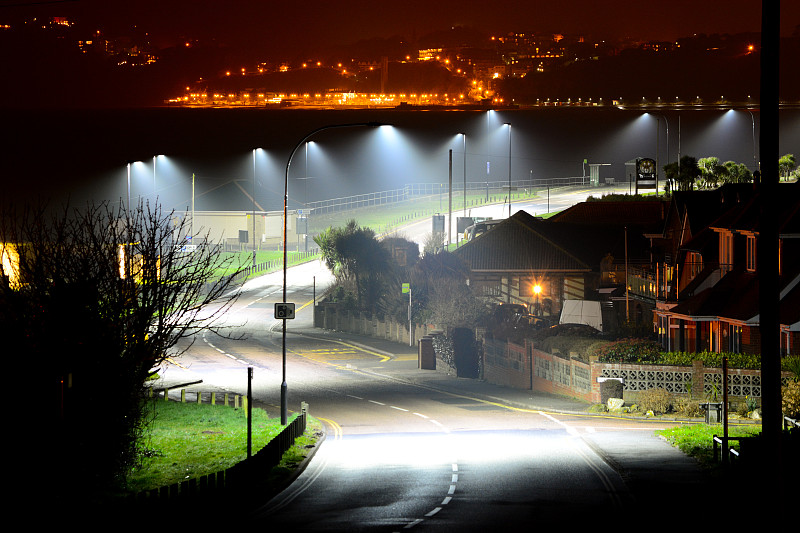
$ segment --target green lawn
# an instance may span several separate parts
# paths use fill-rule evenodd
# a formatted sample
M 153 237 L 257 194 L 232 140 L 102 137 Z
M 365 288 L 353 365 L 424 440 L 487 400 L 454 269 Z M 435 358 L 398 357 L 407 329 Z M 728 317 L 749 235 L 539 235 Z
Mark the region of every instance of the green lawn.
M 714 466 L 713 459 L 713 435 L 722 436 L 724 432 L 722 424 L 688 424 L 662 430 L 657 430 L 656 434 L 663 436 L 669 443 L 678 448 L 686 454 L 697 459 L 702 464 L 706 466 Z M 761 431 L 761 425 L 746 424 L 748 425 L 729 425 L 728 437 L 742 437 L 759 435 Z M 738 442 L 732 441 L 731 445 L 738 450 Z
M 128 479 L 128 491 L 132 493 L 153 489 L 227 469 L 246 458 L 247 444 L 247 422 L 244 410 L 221 405 L 169 402 L 161 400 L 152 402 L 148 417 L 151 421 L 146 430 L 142 445 L 141 465 L 133 470 Z M 321 434 L 321 424 L 310 416 L 305 435 L 297 439 L 294 447 L 285 454 L 282 463 L 277 469 L 276 475 L 290 474 L 293 467 L 300 462 L 307 452 L 306 446 L 313 444 Z M 282 428 L 279 418 L 270 418 L 263 409 L 254 408 L 252 426 L 252 453 L 254 454 L 271 440 Z

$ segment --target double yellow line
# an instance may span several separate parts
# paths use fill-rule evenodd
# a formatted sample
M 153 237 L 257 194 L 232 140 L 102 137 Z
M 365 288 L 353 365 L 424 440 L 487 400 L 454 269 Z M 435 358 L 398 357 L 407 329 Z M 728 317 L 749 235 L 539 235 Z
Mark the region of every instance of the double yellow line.
M 343 435 L 343 431 L 340 425 L 334 421 L 326 418 L 317 417 L 317 419 L 323 422 L 331 428 L 334 440 L 341 440 Z

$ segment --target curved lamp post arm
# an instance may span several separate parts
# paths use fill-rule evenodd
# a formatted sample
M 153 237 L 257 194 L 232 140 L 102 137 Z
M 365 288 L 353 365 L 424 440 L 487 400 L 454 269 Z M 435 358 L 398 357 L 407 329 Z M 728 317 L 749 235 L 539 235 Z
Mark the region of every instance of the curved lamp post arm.
M 348 123 L 328 125 L 317 128 L 306 135 L 297 143 L 290 153 L 287 163 L 285 173 L 285 185 L 283 211 L 283 277 L 282 302 L 286 305 L 287 287 L 287 273 L 288 253 L 287 246 L 288 194 L 289 172 L 291 163 L 294 156 L 297 151 L 305 142 L 318 133 L 325 130 L 337 128 L 370 127 L 377 127 L 385 125 L 377 122 L 364 122 L 362 123 Z M 282 373 L 281 396 L 281 424 L 286 426 L 288 419 L 288 408 L 287 404 L 288 394 L 288 388 L 286 378 L 286 320 L 284 317 L 282 328 Z

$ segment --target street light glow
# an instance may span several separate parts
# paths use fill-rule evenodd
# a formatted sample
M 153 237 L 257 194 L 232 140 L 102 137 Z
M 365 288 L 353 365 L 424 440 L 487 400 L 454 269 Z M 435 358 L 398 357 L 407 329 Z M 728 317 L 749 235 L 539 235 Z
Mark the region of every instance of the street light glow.
M 291 151 L 288 158 L 285 171 L 283 213 L 283 275 L 282 302 L 285 306 L 287 302 L 287 292 L 288 252 L 287 245 L 288 195 L 289 173 L 292 160 L 297 150 L 318 133 L 332 129 L 365 127 L 374 128 L 386 125 L 376 122 L 364 122 L 362 123 L 351 123 L 328 125 L 319 127 L 309 133 L 300 140 Z M 286 378 L 286 318 L 282 318 L 282 372 L 281 395 L 281 424 L 286 425 L 288 421 L 288 386 Z

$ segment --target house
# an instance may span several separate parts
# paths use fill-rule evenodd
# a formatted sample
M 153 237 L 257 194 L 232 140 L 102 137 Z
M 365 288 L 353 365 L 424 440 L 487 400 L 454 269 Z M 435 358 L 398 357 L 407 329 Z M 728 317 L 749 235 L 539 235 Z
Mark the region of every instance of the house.
M 673 249 L 677 249 L 676 239 L 680 234 L 676 204 L 664 198 L 652 197 L 642 200 L 589 201 L 577 204 L 551 217 L 549 221 L 590 226 L 600 226 L 613 233 L 622 234 L 627 241 L 627 253 L 611 261 L 604 260 L 601 266 L 601 280 L 598 298 L 614 305 L 619 318 L 637 323 L 649 322 L 664 275 L 662 267 L 669 259 Z
M 470 270 L 469 284 L 488 300 L 500 303 L 522 303 L 532 310 L 532 314 L 555 319 L 560 315 L 564 300 L 600 300 L 599 290 L 608 280 L 608 273 L 619 271 L 618 264 L 624 264 L 626 256 L 626 234 L 623 228 L 598 222 L 592 224 L 546 220 L 534 217 L 526 212 L 519 211 L 490 230 L 465 244 L 453 253 L 465 261 Z M 635 262 L 647 261 L 647 242 L 641 235 L 633 233 L 627 236 L 627 248 L 628 260 Z
M 704 351 L 750 353 L 760 353 L 759 304 L 759 277 L 757 248 L 759 233 L 760 195 L 757 191 L 744 200 L 740 199 L 681 246 L 676 267 L 677 291 L 673 300 L 661 302 L 654 314 L 654 324 L 660 342 L 666 350 L 695 352 Z M 800 185 L 793 183 L 779 185 L 779 193 L 770 208 L 776 212 L 779 220 L 779 260 L 778 285 L 780 292 L 781 347 L 783 354 L 800 354 L 800 308 L 798 304 L 800 277 Z

